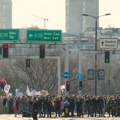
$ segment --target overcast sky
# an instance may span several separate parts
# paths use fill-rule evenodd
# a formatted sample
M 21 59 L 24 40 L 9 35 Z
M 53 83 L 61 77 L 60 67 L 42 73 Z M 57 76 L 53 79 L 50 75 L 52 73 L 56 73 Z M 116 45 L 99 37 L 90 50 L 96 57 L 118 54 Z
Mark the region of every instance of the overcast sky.
M 16 28 L 28 27 L 36 25 L 40 27 L 40 28 L 44 28 L 44 20 L 40 18 L 47 18 L 48 20 L 46 23 L 46 27 L 49 29 L 62 29 L 64 32 L 65 28 L 65 0 L 12 0 L 13 6 L 13 27 Z M 100 15 L 107 13 L 111 13 L 111 15 L 110 16 L 102 17 L 100 19 L 100 27 L 115 27 L 120 28 L 120 13 L 119 15 L 120 9 L 120 0 L 100 0 Z M 39 17 L 34 17 L 37 16 Z

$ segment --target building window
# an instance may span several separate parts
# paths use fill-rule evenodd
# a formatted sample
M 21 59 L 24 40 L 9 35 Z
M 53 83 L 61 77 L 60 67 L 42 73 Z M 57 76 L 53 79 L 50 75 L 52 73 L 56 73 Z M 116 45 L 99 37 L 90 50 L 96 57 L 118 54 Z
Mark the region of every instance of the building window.
M 77 49 L 83 49 L 83 46 L 77 46 Z

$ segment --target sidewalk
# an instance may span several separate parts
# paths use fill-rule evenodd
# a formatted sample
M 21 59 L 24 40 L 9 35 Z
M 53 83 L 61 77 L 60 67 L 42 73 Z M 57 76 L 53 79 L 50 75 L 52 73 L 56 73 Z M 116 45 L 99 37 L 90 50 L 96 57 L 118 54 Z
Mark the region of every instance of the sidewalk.
M 13 113 L 12 115 L 6 114 L 2 114 L 4 115 L 0 115 L 0 120 L 32 120 L 32 118 L 25 118 L 21 116 L 23 115 L 17 115 L 17 117 L 15 117 Z
M 97 118 L 99 117 L 93 118 L 95 117 L 89 117 L 89 118 L 85 116 L 84 118 L 76 118 L 78 117 L 71 118 L 73 117 L 65 118 L 64 117 L 58 118 L 38 118 L 38 120 L 120 120 L 120 117 L 112 117 L 114 118 L 110 117 L 112 118 L 107 117 L 103 117 Z M 6 114 L 2 114 L 4 115 L 0 115 L 0 120 L 33 120 L 32 117 L 27 118 L 29 117 L 22 117 L 22 115 L 17 115 L 17 117 L 15 117 L 13 113 L 12 115 Z

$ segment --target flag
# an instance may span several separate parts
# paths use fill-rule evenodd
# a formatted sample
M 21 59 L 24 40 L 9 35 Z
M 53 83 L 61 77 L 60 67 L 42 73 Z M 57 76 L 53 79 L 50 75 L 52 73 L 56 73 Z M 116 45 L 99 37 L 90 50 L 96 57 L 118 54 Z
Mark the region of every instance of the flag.
M 1 84 L 0 88 L 1 87 L 4 91 L 4 88 L 6 84 L 2 81 Z
M 0 80 L 0 88 L 2 84 L 2 80 Z
M 0 86 L 5 93 L 8 94 L 10 89 L 10 85 L 8 85 L 7 81 L 5 76 L 4 75 L 0 81 Z
M 7 85 L 7 81 L 5 76 L 4 75 L 0 81 L 0 87 L 4 90 L 5 85 Z
M 31 96 L 35 96 L 36 94 L 36 90 L 32 90 L 30 93 Z
M 27 84 L 27 88 L 26 93 L 29 97 L 31 95 L 30 90 Z
M 6 78 L 6 76 L 3 76 L 2 78 L 2 82 L 5 82 L 3 83 L 8 84 Z

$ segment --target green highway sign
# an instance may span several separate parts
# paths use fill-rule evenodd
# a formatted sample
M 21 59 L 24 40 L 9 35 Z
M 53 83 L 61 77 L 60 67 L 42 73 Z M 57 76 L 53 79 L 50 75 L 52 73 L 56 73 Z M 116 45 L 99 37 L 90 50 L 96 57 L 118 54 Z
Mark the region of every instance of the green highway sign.
M 27 29 L 26 33 L 27 31 L 26 35 L 27 33 L 27 39 L 26 37 L 27 41 L 33 42 L 37 41 L 44 42 L 61 42 L 62 40 L 62 31 L 60 30 L 39 30 L 31 29 Z
M 0 29 L 0 41 L 18 41 L 19 39 L 19 29 Z

